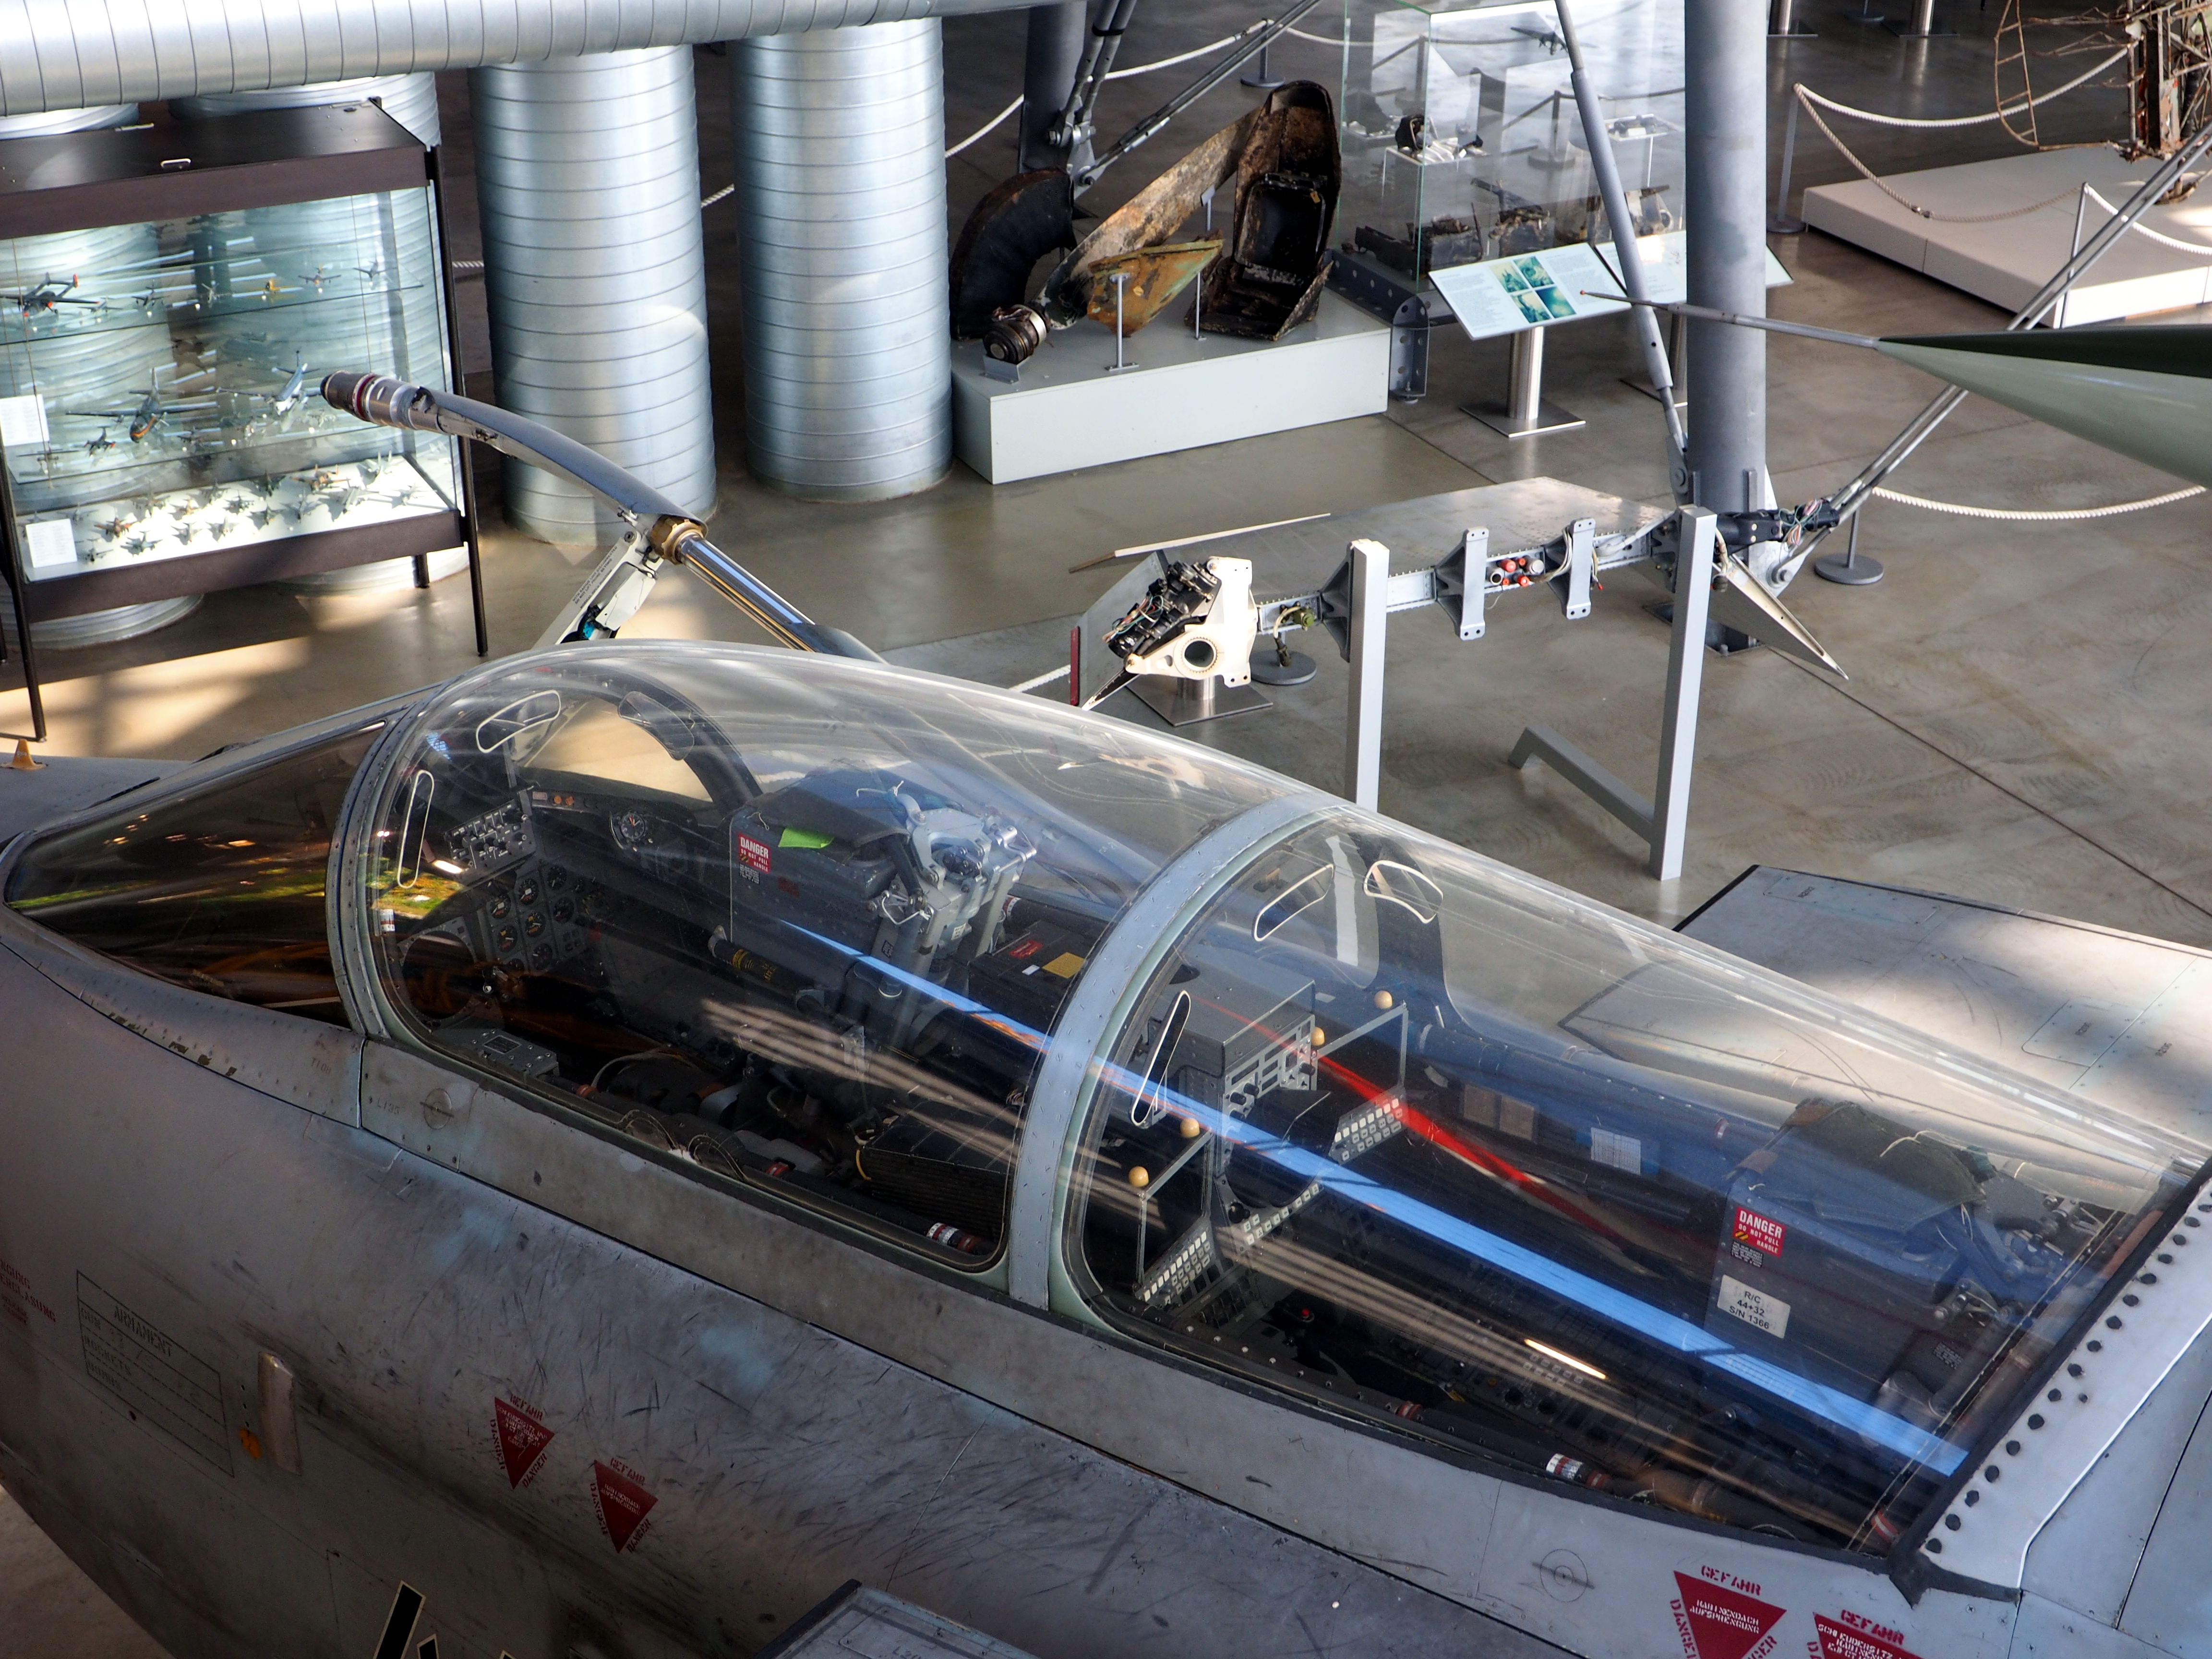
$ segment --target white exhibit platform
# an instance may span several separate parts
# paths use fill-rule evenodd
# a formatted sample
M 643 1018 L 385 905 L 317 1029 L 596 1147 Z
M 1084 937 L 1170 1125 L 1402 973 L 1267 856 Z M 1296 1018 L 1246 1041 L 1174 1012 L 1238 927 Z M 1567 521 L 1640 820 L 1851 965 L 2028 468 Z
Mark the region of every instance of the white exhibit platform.
M 1135 368 L 1109 374 L 1115 355 L 1112 330 L 1086 320 L 1055 333 L 1020 369 L 1017 384 L 990 378 L 981 343 L 955 343 L 952 381 L 956 453 L 972 469 L 995 484 L 1382 412 L 1387 404 L 1391 334 L 1389 328 L 1333 294 L 1323 293 L 1315 319 L 1274 343 L 1212 334 L 1193 338 L 1182 301 L 1125 343 L 1125 356 Z
M 1808 189 L 1802 213 L 1807 224 L 2016 313 L 2070 257 L 2084 183 L 2117 207 L 2159 166 L 2155 158 L 2130 163 L 2106 147 L 2059 149 L 1891 176 L 1884 181 L 1899 195 L 1938 214 L 1972 218 L 2047 201 L 2037 211 L 1978 223 L 1920 217 L 1864 179 Z M 2170 206 L 2152 206 L 2137 222 L 2162 234 L 2206 246 L 2203 255 L 2172 248 L 2132 233 L 2125 234 L 2068 295 L 2051 320 L 2058 325 L 2082 324 L 2212 302 L 2212 189 Z M 2081 217 L 2085 242 L 2111 216 L 2092 200 Z

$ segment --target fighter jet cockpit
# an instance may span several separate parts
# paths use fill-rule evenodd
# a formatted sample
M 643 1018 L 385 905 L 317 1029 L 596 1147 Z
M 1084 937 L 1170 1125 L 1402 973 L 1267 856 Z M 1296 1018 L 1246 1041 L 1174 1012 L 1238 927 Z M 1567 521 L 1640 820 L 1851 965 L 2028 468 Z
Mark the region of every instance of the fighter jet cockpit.
M 574 651 L 467 681 L 411 720 L 375 806 L 368 884 L 382 988 L 430 1048 L 540 1089 L 605 1126 L 727 1180 L 763 1184 L 962 1265 L 986 1262 L 1000 1250 L 1015 1134 L 1059 1009 L 1109 923 L 1177 848 L 1268 793 L 1269 780 L 1249 768 L 1168 767 L 1135 732 L 1073 746 L 1010 703 L 969 699 L 956 684 L 914 676 L 890 697 L 883 677 L 817 659 L 795 676 L 791 656 L 627 644 L 619 652 Z
M 501 664 L 168 793 L 125 800 L 11 854 L 9 903 L 27 919 L 176 985 L 355 1027 L 480 1079 L 663 1170 L 866 1234 L 867 1248 L 957 1282 L 984 1282 L 1106 1336 L 1442 1458 L 1682 1521 L 1868 1556 L 1942 1549 L 1945 1525 L 2003 1477 L 2020 1414 L 2091 1389 L 2105 1329 L 2186 1249 L 2206 1148 L 1954 1052 L 1902 1027 L 1253 767 L 1107 719 L 877 665 L 729 647 L 572 647 Z
M 1458 1456 L 1492 1461 L 1662 1510 L 1802 1542 L 1886 1554 L 2045 1373 L 2115 1273 L 2140 1255 L 2197 1171 L 2203 1153 L 1999 1073 L 1770 975 L 1649 931 L 1457 848 L 1346 810 L 1273 846 L 1185 927 L 1139 999 L 1090 1106 L 1066 1245 L 1091 1309 L 1116 1328 Z

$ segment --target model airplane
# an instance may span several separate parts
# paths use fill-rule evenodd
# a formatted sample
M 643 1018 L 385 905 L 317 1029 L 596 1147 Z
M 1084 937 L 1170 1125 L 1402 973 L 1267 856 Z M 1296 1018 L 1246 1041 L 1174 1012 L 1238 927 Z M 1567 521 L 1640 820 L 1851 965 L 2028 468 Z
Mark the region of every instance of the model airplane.
M 15 305 L 21 316 L 27 320 L 39 315 L 52 315 L 64 305 L 96 311 L 105 308 L 106 299 L 71 297 L 70 291 L 79 286 L 78 278 L 73 275 L 65 283 L 48 276 L 29 290 L 18 293 L 0 293 L 0 301 Z
M 2167 1492 L 2200 1490 L 2206 1451 L 2174 1473 L 2212 1374 L 2174 1363 L 2212 1317 L 2200 1140 L 2125 1119 L 1263 769 L 1093 714 L 884 665 L 758 583 L 676 507 L 579 446 L 483 404 L 368 376 L 331 376 L 325 397 L 382 423 L 470 434 L 599 489 L 637 526 L 556 624 L 556 639 L 611 632 L 659 559 L 686 563 L 800 653 L 668 641 L 556 645 L 112 793 L 163 769 L 84 761 L 0 775 L 0 1007 L 20 1032 L 0 1112 L 0 1474 L 73 1557 L 176 1652 L 668 1656 L 748 1650 L 846 1577 L 870 1580 L 1040 1655 L 1745 1656 L 1950 1659 L 2068 1652 L 2068 1608 L 2132 1580 Z M 2105 1622 L 2095 1653 L 2150 1655 Z
M 128 409 L 64 410 L 72 417 L 125 422 L 128 437 L 134 442 L 142 442 L 155 434 L 170 428 L 173 417 L 212 410 L 217 407 L 214 399 L 198 399 L 180 403 L 165 402 L 158 387 L 146 391 L 137 404 Z M 202 428 L 189 428 L 185 435 Z
M 297 362 L 276 394 L 252 394 L 264 398 L 270 404 L 270 412 L 272 417 L 281 420 L 298 408 L 308 390 L 307 377 L 309 371 L 302 355 L 295 355 Z
M 104 425 L 94 437 L 86 441 L 83 447 L 88 456 L 95 456 L 117 447 L 115 442 L 107 436 L 107 429 Z

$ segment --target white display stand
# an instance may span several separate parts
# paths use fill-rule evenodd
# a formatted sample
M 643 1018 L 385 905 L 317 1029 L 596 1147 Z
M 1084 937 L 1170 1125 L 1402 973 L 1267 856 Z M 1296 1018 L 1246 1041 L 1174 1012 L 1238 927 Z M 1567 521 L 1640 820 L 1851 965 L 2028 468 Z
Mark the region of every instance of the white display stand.
M 1209 334 L 1194 339 L 1182 301 L 1125 343 L 1128 370 L 1109 373 L 1115 356 L 1112 330 L 1086 320 L 1054 334 L 1008 383 L 989 377 L 980 343 L 954 344 L 952 387 L 956 453 L 964 463 L 995 484 L 1382 412 L 1387 407 L 1391 330 L 1333 294 L 1323 294 L 1316 319 L 1275 343 Z
M 1809 188 L 1803 197 L 1805 223 L 1989 301 L 2008 312 L 2016 312 L 2060 269 L 2073 251 L 2080 186 L 2086 182 L 2116 206 L 2125 200 L 2159 166 L 2155 159 L 2130 163 L 2106 148 L 2059 149 L 1892 176 L 1884 181 L 1899 195 L 1938 214 L 1973 217 L 2061 197 L 2037 211 L 1993 222 L 1963 223 L 1922 218 L 1864 180 Z M 2166 236 L 2208 245 L 2202 257 L 2127 233 L 2066 296 L 2051 320 L 2062 327 L 2212 302 L 2212 191 L 2178 204 L 2148 208 L 2138 222 Z M 2084 241 L 2112 216 L 2092 202 L 2080 222 Z

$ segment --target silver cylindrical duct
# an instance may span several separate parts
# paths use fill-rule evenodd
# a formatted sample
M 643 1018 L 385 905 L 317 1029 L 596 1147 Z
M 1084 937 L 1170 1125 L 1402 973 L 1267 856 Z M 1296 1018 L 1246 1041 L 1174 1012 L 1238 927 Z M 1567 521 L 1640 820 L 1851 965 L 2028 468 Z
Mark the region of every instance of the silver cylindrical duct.
M 472 77 L 477 179 L 498 401 L 602 453 L 698 516 L 711 511 L 715 494 L 692 51 L 676 46 L 479 70 Z M 614 522 L 609 509 L 574 483 L 512 460 L 505 470 L 507 517 L 520 527 L 558 544 L 602 544 Z
M 377 76 L 362 76 L 346 80 L 257 90 L 216 93 L 172 100 L 172 112 L 183 119 L 210 118 L 260 110 L 302 107 L 374 100 L 428 147 L 438 146 L 441 137 L 435 76 L 430 73 Z
M 158 330 L 110 330 L 58 332 L 40 338 L 39 376 L 33 380 L 28 352 L 20 343 L 30 326 L 27 319 L 11 317 L 0 334 L 0 396 L 38 394 L 45 399 L 56 446 L 67 451 L 95 434 L 94 423 L 69 417 L 70 408 L 129 406 L 173 366 L 170 343 Z M 86 270 L 151 279 L 159 250 L 154 226 L 139 224 L 19 238 L 0 245 L 0 289 L 27 289 L 51 275 Z M 196 595 L 128 605 L 34 625 L 33 640 L 41 647 L 58 648 L 131 639 L 178 620 L 198 608 L 202 599 Z M 135 103 L 0 118 L 0 139 L 52 135 L 130 125 L 139 118 Z M 12 611 L 4 611 L 7 637 L 13 642 L 15 629 Z
M 836 28 L 902 20 L 1024 9 L 1035 0 L 102 0 L 100 4 L 55 4 L 52 0 L 0 0 L 0 115 L 197 95 L 742 39 L 757 34 Z
M 951 441 L 940 24 L 931 20 L 745 40 L 732 46 L 749 469 L 763 482 L 809 500 L 884 500 L 930 487 L 950 465 Z

